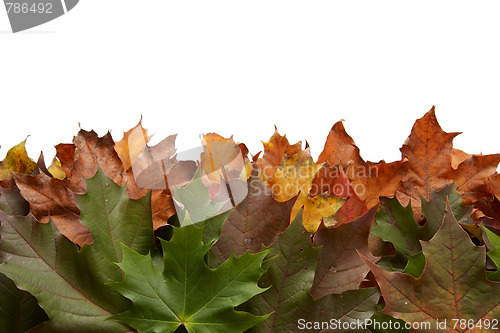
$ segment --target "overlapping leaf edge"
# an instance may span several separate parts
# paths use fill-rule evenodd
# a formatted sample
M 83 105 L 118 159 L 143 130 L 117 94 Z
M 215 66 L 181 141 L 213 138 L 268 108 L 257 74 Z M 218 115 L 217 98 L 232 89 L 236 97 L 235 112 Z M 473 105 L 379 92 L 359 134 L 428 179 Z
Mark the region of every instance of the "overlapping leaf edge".
M 418 176 L 411 166 L 405 165 L 411 156 L 402 150 L 405 158 L 397 163 L 386 163 L 382 161 L 378 163 L 364 162 L 359 154 L 359 150 L 345 131 L 341 122 L 335 124 L 331 131 L 324 150 L 316 164 L 321 165 L 332 165 L 347 169 L 347 187 L 362 184 L 370 187 L 370 177 L 359 177 L 352 173 L 353 167 L 378 165 L 383 171 L 395 170 L 393 175 L 382 175 L 388 179 L 387 186 L 374 197 L 366 197 L 359 201 L 372 207 L 377 206 L 380 197 L 396 197 L 401 204 L 406 205 L 411 202 L 418 225 L 425 225 L 426 219 L 420 207 L 420 201 L 425 205 L 435 192 L 454 186 L 464 198 L 461 202 L 469 209 L 462 222 L 470 237 L 481 244 L 484 237 L 479 224 L 492 230 L 498 230 L 500 225 L 498 203 L 499 191 L 496 185 L 499 177 L 495 171 L 498 161 L 498 155 L 468 155 L 451 147 L 451 140 L 456 134 L 447 135 L 440 128 L 432 108 L 423 118 L 418 120 L 415 126 L 420 122 L 434 126 L 433 130 L 442 134 L 444 144 L 449 145 L 448 154 L 442 158 L 451 162 L 447 175 L 440 175 L 440 179 L 425 184 L 430 191 L 418 194 L 422 197 L 415 199 L 408 189 Z M 45 168 L 40 159 L 35 169 L 24 152 L 24 144 L 22 143 L 14 148 L 22 163 L 17 164 L 10 160 L 0 162 L 0 188 L 5 199 L 5 191 L 18 189 L 16 181 L 25 175 L 31 177 L 48 176 L 53 183 L 56 179 L 66 182 L 62 187 L 72 194 L 71 181 L 65 168 L 64 154 L 60 154 L 49 168 Z M 308 149 L 302 150 L 300 142 L 291 146 L 285 136 L 283 137 L 276 131 L 269 143 L 265 147 L 267 151 L 272 150 L 273 140 L 283 145 L 281 160 L 287 159 L 300 153 L 302 158 L 308 158 Z M 121 185 L 127 184 L 129 195 L 139 197 L 147 193 L 129 184 L 132 178 L 123 176 L 128 170 L 124 165 L 122 171 L 118 172 L 112 168 L 106 173 Z M 349 223 L 363 215 L 366 210 L 340 223 L 334 210 L 327 216 L 322 216 L 318 225 L 330 223 L 330 227 L 337 227 L 344 223 Z M 85 132 L 90 134 L 93 140 L 97 140 L 96 146 L 104 146 L 110 152 L 115 150 L 109 136 L 100 138 L 93 132 Z M 339 151 L 342 145 L 352 147 L 345 156 L 337 154 L 338 158 L 334 158 Z M 17 195 L 17 204 L 25 205 L 26 200 L 30 203 L 30 198 Z M 163 221 L 156 226 L 165 225 L 174 214 L 163 214 Z M 264 173 L 261 178 L 262 182 L 272 188 Z M 259 162 L 266 158 L 258 159 L 258 153 L 252 162 L 259 167 Z M 359 199 L 354 195 L 341 197 L 348 203 L 351 198 Z M 279 159 L 275 159 L 273 167 L 280 169 Z M 335 197 L 335 193 L 320 193 L 326 197 Z M 311 190 L 299 185 L 299 191 L 307 192 Z M 95 159 L 96 165 L 105 156 L 97 156 Z M 493 273 L 488 272 L 488 277 L 494 277 Z M 490 271 L 493 272 L 495 267 L 490 265 Z M 16 169 L 10 166 L 21 165 Z M 488 232 L 488 238 L 494 236 Z M 300 210 L 304 205 L 295 208 Z M 305 193 L 306 197 L 310 197 L 309 193 Z M 442 151 L 436 156 L 442 156 Z M 122 178 L 117 177 L 121 172 Z M 143 128 L 139 122 L 138 127 Z

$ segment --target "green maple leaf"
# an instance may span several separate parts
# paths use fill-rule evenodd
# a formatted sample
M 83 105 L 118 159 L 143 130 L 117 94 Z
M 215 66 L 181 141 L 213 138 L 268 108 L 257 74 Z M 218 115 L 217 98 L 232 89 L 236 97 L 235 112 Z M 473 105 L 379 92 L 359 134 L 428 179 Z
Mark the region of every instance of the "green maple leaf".
M 269 290 L 251 299 L 247 304 L 250 311 L 261 314 L 274 313 L 262 323 L 251 329 L 251 332 L 296 332 L 301 331 L 300 320 L 311 322 L 328 322 L 335 320 L 342 322 L 352 322 L 363 321 L 372 317 L 376 310 L 376 306 L 380 295 L 377 288 L 371 288 L 350 290 L 337 295 L 330 294 L 318 299 L 312 297 L 310 291 L 313 284 L 317 262 L 320 254 L 320 248 L 313 247 L 310 235 L 304 228 L 302 222 L 302 213 L 299 213 L 290 226 L 274 240 L 266 263 L 269 267 L 259 283 L 262 286 L 270 286 Z M 370 332 L 366 329 L 341 329 L 337 327 L 331 331 L 342 332 Z M 323 332 L 322 328 L 315 328 L 311 332 Z
M 464 207 L 461 202 L 462 197 L 457 193 L 453 183 L 439 191 L 432 191 L 429 202 L 421 197 L 422 214 L 426 217 L 426 223 L 422 226 L 418 225 L 414 218 L 412 209 L 409 203 L 405 208 L 403 207 L 396 198 L 381 198 L 382 207 L 376 215 L 375 219 L 377 224 L 370 232 L 379 237 L 386 242 L 392 243 L 396 254 L 392 257 L 385 257 L 378 264 L 381 266 L 395 270 L 403 271 L 417 277 L 420 275 L 424 267 L 425 259 L 423 256 L 420 241 L 427 241 L 431 239 L 440 227 L 445 208 L 447 197 L 450 203 L 451 210 L 458 221 L 466 224 L 470 222 L 469 216 L 471 211 L 471 207 Z
M 411 322 L 429 322 L 431 327 L 436 328 L 437 321 L 446 321 L 447 326 L 444 332 L 461 332 L 459 325 L 454 327 L 454 320 L 471 320 L 475 323 L 480 320 L 500 318 L 500 283 L 490 281 L 486 279 L 485 262 L 486 258 L 484 246 L 480 247 L 475 246 L 468 235 L 460 226 L 455 219 L 451 206 L 448 202 L 442 218 L 441 227 L 431 240 L 421 242 L 423 254 L 426 260 L 425 268 L 419 278 L 399 272 L 389 272 L 385 270 L 363 257 L 366 263 L 374 274 L 379 285 L 386 304 L 383 312 L 396 318 Z
M 25 291 L 19 290 L 15 285 L 13 281 L 3 274 L 0 274 L 0 326 L 4 332 L 17 332 L 22 333 L 48 319 L 46 314 L 39 306 L 36 299 L 32 295 Z
M 0 267 L 0 271 L 13 280 L 20 289 L 28 291 L 38 299 L 39 304 L 46 312 L 50 320 L 35 328 L 33 332 L 102 332 L 111 333 L 126 332 L 131 330 L 121 323 L 105 320 L 112 314 L 124 311 L 129 305 L 129 301 L 104 283 L 123 279 L 122 271 L 112 262 L 121 259 L 122 253 L 118 243 L 123 243 L 142 253 L 147 253 L 154 245 L 150 196 L 148 195 L 138 200 L 128 199 L 126 186 L 121 187 L 117 185 L 99 169 L 94 177 L 86 181 L 88 193 L 77 198 L 82 213 L 81 221 L 87 225 L 94 236 L 94 243 L 79 250 L 77 246 L 62 235 L 53 223 L 41 224 L 31 215 L 25 216 L 11 216 L 0 212 L 1 228 L 0 257 L 4 262 Z
M 209 189 L 203 182 L 201 176 L 201 169 L 199 166 L 192 181 L 187 185 L 180 188 L 176 188 L 174 193 L 173 198 L 180 206 L 182 209 L 177 209 L 181 226 L 187 225 L 207 220 L 209 218 L 214 216 L 228 201 L 220 202 L 215 202 L 210 198 Z
M 7 332 L 24 332 L 49 319 L 46 314 L 39 306 L 36 299 L 28 292 L 18 289 L 13 281 L 5 275 L 0 273 L 0 327 Z M 14 215 L 27 215 L 29 212 L 29 204 L 21 195 L 18 188 L 7 190 L 0 187 L 0 210 L 7 214 Z
M 123 282 L 111 283 L 114 288 L 133 302 L 132 307 L 126 312 L 113 316 L 112 319 L 121 321 L 141 332 L 174 332 L 181 324 L 190 332 L 242 332 L 266 319 L 268 315 L 255 316 L 247 312 L 235 311 L 235 307 L 265 290 L 257 286 L 257 282 L 264 272 L 260 265 L 267 253 L 245 254 L 238 258 L 233 255 L 216 269 L 210 269 L 203 260 L 213 243 L 204 244 L 202 240 L 203 230 L 191 225 L 180 228 L 176 228 L 170 241 L 161 240 L 164 258 L 164 268 L 162 272 L 154 266 L 150 255 L 143 256 L 122 245 L 124 259 L 117 265 L 126 273 Z
M 500 281 L 500 237 L 485 227 L 483 225 L 483 229 L 489 241 L 493 247 L 487 254 L 490 259 L 494 262 L 497 267 L 497 271 L 487 271 L 487 275 L 490 280 L 496 281 Z
M 395 251 L 395 257 L 383 258 L 379 265 L 384 266 L 388 266 L 392 269 L 397 268 L 401 269 L 405 267 L 410 257 L 418 254 L 422 250 L 419 241 L 422 228 L 415 222 L 411 206 L 403 207 L 396 198 L 381 198 L 382 208 L 376 213 L 375 220 L 378 225 L 371 229 L 371 233 L 381 238 L 383 241 L 392 243 Z
M 445 211 L 447 199 L 449 203 L 454 216 L 458 223 L 465 224 L 471 224 L 472 220 L 469 218 L 473 207 L 467 207 L 462 205 L 462 196 L 455 190 L 455 183 L 453 183 L 439 191 L 431 191 L 430 200 L 426 201 L 421 195 L 421 201 L 422 213 L 426 218 L 427 222 L 423 227 L 421 234 L 421 240 L 428 240 L 432 238 L 441 226 L 441 220 Z

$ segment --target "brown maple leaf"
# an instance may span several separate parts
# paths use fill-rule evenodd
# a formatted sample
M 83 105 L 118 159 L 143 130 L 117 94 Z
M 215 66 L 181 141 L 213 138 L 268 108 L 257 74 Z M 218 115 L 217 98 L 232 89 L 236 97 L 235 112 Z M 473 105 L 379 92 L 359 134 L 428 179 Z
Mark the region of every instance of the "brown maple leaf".
M 368 239 L 371 226 L 378 208 L 374 207 L 365 214 L 348 224 L 342 225 L 336 228 L 326 228 L 323 223 L 315 234 L 313 243 L 315 247 L 322 247 L 315 272 L 313 285 L 311 289 L 311 294 L 314 298 L 318 298 L 331 294 L 340 294 L 348 290 L 354 290 L 358 288 L 370 269 L 363 262 L 359 256 L 357 251 L 368 257 L 372 261 L 377 262 L 379 258 L 374 257 L 370 252 L 368 248 Z
M 326 162 L 330 165 L 339 165 L 345 170 L 354 192 L 362 201 L 366 201 L 368 208 L 374 207 L 378 202 L 379 196 L 385 196 L 389 197 L 394 196 L 401 180 L 406 175 L 408 167 L 406 161 L 398 161 L 391 163 L 386 163 L 382 161 L 378 163 L 369 162 L 365 162 L 360 155 L 360 150 L 355 144 L 353 139 L 347 134 L 341 120 L 332 127 L 327 138 L 324 149 L 318 159 L 318 163 L 322 163 Z
M 360 199 L 365 201 L 368 208 L 376 206 L 379 201 L 379 197 L 393 197 L 401 181 L 406 175 L 408 171 L 408 165 L 407 161 L 398 161 L 390 163 L 386 163 L 383 161 L 378 163 L 366 162 L 363 169 L 365 173 L 358 172 L 357 177 L 353 179 L 352 183 L 353 189 L 356 194 Z
M 82 129 L 74 138 L 73 142 L 75 147 L 74 154 L 74 158 L 72 162 L 67 157 L 72 156 L 70 151 L 67 156 L 56 155 L 61 162 L 61 167 L 66 174 L 68 183 L 67 187 L 71 189 L 74 193 L 82 194 L 86 192 L 86 188 L 85 179 L 93 177 L 97 171 L 98 164 L 106 174 L 116 183 L 120 186 L 124 184 L 124 170 L 123 165 L 114 148 L 114 142 L 109 132 L 104 136 L 100 138 L 93 130 L 89 132 Z
M 268 246 L 271 244 L 277 235 L 288 227 L 290 213 L 295 201 L 294 198 L 286 202 L 281 203 L 274 200 L 271 192 L 258 176 L 259 171 L 255 165 L 252 174 L 248 181 L 248 195 L 236 208 L 227 219 L 222 228 L 219 239 L 212 248 L 212 251 L 218 260 L 222 262 L 228 258 L 234 252 L 236 256 L 240 256 L 247 251 L 254 253 L 261 251 L 263 245 Z
M 463 195 L 462 203 L 465 205 L 471 205 L 482 197 L 488 192 L 486 184 L 485 184 L 488 178 L 495 174 L 497 166 L 500 161 L 500 154 L 492 154 L 490 155 L 473 155 L 458 165 L 454 175 L 455 185 L 458 193 Z
M 352 137 L 347 134 L 342 121 L 338 121 L 332 128 L 329 133 L 323 150 L 318 158 L 318 163 L 328 162 L 329 165 L 341 165 L 344 170 L 347 170 L 351 166 L 350 170 L 354 170 L 358 166 L 364 166 L 365 162 L 361 157 L 359 148 L 356 146 Z M 350 173 L 350 179 L 354 178 Z
M 452 154 L 452 139 L 461 133 L 447 133 L 442 130 L 435 115 L 435 107 L 433 106 L 431 110 L 415 122 L 410 135 L 400 150 L 401 150 L 403 158 L 408 159 L 409 171 L 400 188 L 401 192 L 409 196 L 412 200 L 412 204 L 416 204 L 420 201 L 419 194 L 429 201 L 432 190 L 439 190 L 449 185 L 453 181 Z
M 58 179 L 52 178 L 43 173 L 41 173 L 35 176 L 19 174 L 15 174 L 14 178 L 22 196 L 28 201 L 30 205 L 31 213 L 42 223 L 48 223 L 51 218 L 61 233 L 73 242 L 80 246 L 93 243 L 93 238 L 88 228 L 79 222 L 80 213 L 72 193 L 66 188 L 67 182 Z
M 420 195 L 429 201 L 432 190 L 438 191 L 455 182 L 457 192 L 463 195 L 463 205 L 470 205 L 479 200 L 487 193 L 485 182 L 490 176 L 494 174 L 497 166 L 500 161 L 500 154 L 484 155 L 469 155 L 452 147 L 452 141 L 459 133 L 447 133 L 442 130 L 437 120 L 434 107 L 423 116 L 416 121 L 408 138 L 401 149 L 403 158 L 408 160 L 409 171 L 398 188 L 401 193 L 398 197 L 405 203 L 409 200 L 403 196 L 405 195 L 410 199 L 417 220 L 421 220 L 420 207 Z

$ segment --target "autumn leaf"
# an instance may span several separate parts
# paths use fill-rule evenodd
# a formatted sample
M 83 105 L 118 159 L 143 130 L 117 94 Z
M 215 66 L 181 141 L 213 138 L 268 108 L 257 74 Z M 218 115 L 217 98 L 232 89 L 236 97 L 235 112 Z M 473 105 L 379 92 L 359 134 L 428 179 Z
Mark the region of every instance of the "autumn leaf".
M 321 201 L 329 201 L 334 207 L 327 212 L 323 217 L 323 221 L 327 226 L 332 225 L 337 225 L 350 222 L 361 216 L 367 211 L 366 206 L 366 202 L 359 199 L 352 187 L 350 182 L 341 165 L 330 166 L 326 161 L 321 168 L 316 174 L 313 180 L 311 190 L 309 191 L 308 198 L 313 198 L 318 195 L 323 195 L 323 198 L 320 198 Z M 306 216 L 310 208 L 302 194 L 300 200 L 304 201 L 304 214 L 303 219 L 307 220 Z M 333 199 L 327 197 L 332 197 L 343 198 L 344 200 Z M 295 208 L 293 216 L 295 216 L 298 205 Z M 341 205 L 340 210 L 337 206 Z M 323 205 L 324 208 L 329 205 Z M 312 224 L 316 225 L 317 221 Z
M 72 172 L 75 156 L 75 152 L 76 148 L 74 144 L 59 144 L 55 146 L 56 154 L 55 158 L 59 161 L 59 167 L 62 172 L 66 175 Z
M 471 157 L 473 155 L 471 155 L 460 150 L 455 148 L 452 148 L 452 158 L 451 165 L 452 163 L 452 168 L 456 170 L 461 163 Z
M 141 154 L 137 156 L 132 165 L 131 171 L 138 186 L 148 189 L 164 189 L 168 188 L 167 179 L 167 175 L 172 167 L 176 164 L 176 160 L 173 157 L 176 151 L 175 145 L 176 135 L 171 135 L 164 139 L 156 145 L 151 147 L 146 146 Z M 171 184 L 172 186 L 176 184 Z
M 300 141 L 292 145 L 291 145 L 285 135 L 281 136 L 275 126 L 275 132 L 267 143 L 263 141 L 264 149 L 264 153 L 262 158 L 257 161 L 257 165 L 262 172 L 265 180 L 272 177 L 276 173 L 276 168 L 280 166 L 282 161 L 283 157 L 288 156 L 293 156 L 297 154 L 302 151 L 302 142 Z
M 318 163 L 322 163 L 326 162 L 330 165 L 338 165 L 345 170 L 352 187 L 353 192 L 363 201 L 365 201 L 368 208 L 376 206 L 378 202 L 378 198 L 382 196 L 390 197 L 395 194 L 400 182 L 409 170 L 406 161 L 398 161 L 391 163 L 386 163 L 382 161 L 378 163 L 366 162 L 361 158 L 359 149 L 345 130 L 342 121 L 338 121 L 331 129 L 328 136 L 323 150 L 318 159 Z
M 51 175 L 55 178 L 60 180 L 64 180 L 66 178 L 66 174 L 63 170 L 62 172 L 61 163 L 57 158 L 54 157 L 51 164 L 47 169 Z
M 300 209 L 304 208 L 303 223 L 308 231 L 315 231 L 323 220 L 326 224 L 330 225 L 334 224 L 332 217 L 340 208 L 343 204 L 345 200 L 336 196 L 332 196 L 328 193 L 322 193 L 313 197 L 309 194 L 313 186 L 313 182 L 321 165 L 315 164 L 310 154 L 309 147 L 293 156 L 285 156 L 282 161 L 280 166 L 272 177 L 268 179 L 268 184 L 272 189 L 274 198 L 281 203 L 289 200 L 299 194 L 291 213 L 290 218 L 292 222 Z M 332 176 L 327 176 L 328 178 L 326 183 L 318 185 L 322 180 L 317 180 L 317 185 L 322 187 L 314 187 L 314 191 L 320 191 L 325 187 L 329 187 Z
M 125 280 L 110 285 L 134 303 L 129 310 L 112 317 L 112 319 L 124 322 L 141 332 L 174 332 L 181 324 L 189 332 L 243 332 L 266 318 L 268 316 L 255 316 L 245 311 L 237 311 L 233 308 L 265 290 L 257 286 L 257 282 L 263 271 L 261 265 L 266 252 L 255 254 L 245 254 L 238 258 L 232 256 L 216 269 L 210 269 L 204 261 L 204 257 L 210 248 L 211 244 L 202 243 L 202 230 L 193 225 L 180 228 L 176 228 L 170 241 L 161 240 L 163 250 L 164 268 L 162 273 L 154 266 L 150 255 L 143 256 L 122 245 L 123 259 L 118 265 L 125 273 Z
M 471 205 L 483 196 L 481 192 L 486 192 L 485 181 L 491 176 L 495 174 L 498 164 L 500 161 L 500 154 L 494 154 L 490 155 L 474 155 L 463 161 L 458 167 L 455 173 L 454 178 L 457 191 L 463 195 L 463 205 Z
M 500 200 L 500 175 L 494 175 L 489 178 L 490 183 L 492 187 L 493 194 L 495 195 L 498 200 Z
M 259 283 L 263 287 L 271 286 L 268 290 L 252 298 L 247 304 L 250 311 L 260 314 L 274 313 L 263 322 L 250 330 L 250 332 L 295 332 L 300 331 L 299 320 L 307 322 L 339 321 L 336 323 L 363 321 L 371 317 L 375 312 L 379 294 L 377 288 L 360 289 L 347 291 L 339 295 L 328 295 L 317 300 L 311 296 L 310 291 L 313 282 L 320 249 L 312 246 L 309 233 L 303 227 L 300 213 L 291 225 L 275 239 L 270 248 L 268 269 Z M 339 329 L 335 331 L 344 332 L 370 332 L 366 329 Z M 324 328 L 316 327 L 312 332 L 322 332 Z
M 227 259 L 234 252 L 237 257 L 241 256 L 244 252 L 255 253 L 261 251 L 263 245 L 269 246 L 278 234 L 287 228 L 289 224 L 289 218 L 292 207 L 295 201 L 294 199 L 281 203 L 273 199 L 271 191 L 261 180 L 258 175 L 258 170 L 255 165 L 252 174 L 247 183 L 248 187 L 248 195 L 235 209 L 228 218 L 222 227 L 219 239 L 214 245 L 211 250 L 219 261 Z
M 146 147 L 151 137 L 148 136 L 148 131 L 142 127 L 142 117 L 137 125 L 126 132 L 124 132 L 122 140 L 115 142 L 114 148 L 122 162 L 125 170 L 129 169 Z
M 39 175 L 34 176 L 18 174 L 15 175 L 15 181 L 22 195 L 30 204 L 31 213 L 42 223 L 48 223 L 51 218 L 61 233 L 73 242 L 80 246 L 93 243 L 93 238 L 87 227 L 80 223 L 80 212 L 77 206 L 72 192 L 66 188 L 67 182 L 50 177 L 41 172 Z
M 477 321 L 487 319 L 500 318 L 500 284 L 486 279 L 485 262 L 485 247 L 478 247 L 473 244 L 468 235 L 458 224 L 448 203 L 442 219 L 442 224 L 440 229 L 430 241 L 421 243 L 426 262 L 422 275 L 418 278 L 400 272 L 388 272 L 379 267 L 369 260 L 361 255 L 374 274 L 381 289 L 386 305 L 383 312 L 394 317 L 410 322 L 430 322 L 433 328 L 437 322 L 446 320 L 446 328 L 443 332 L 462 332 L 458 327 L 454 328 L 453 319 L 461 319 Z
M 308 148 L 292 156 L 285 156 L 282 160 L 279 166 L 272 177 L 268 178 L 269 185 L 273 191 L 273 197 L 280 202 L 284 202 L 289 200 L 297 195 L 301 190 L 305 193 L 309 193 L 313 179 L 320 166 L 314 163 Z
M 310 198 L 322 194 L 326 194 L 329 196 L 333 196 L 341 198 L 347 198 L 353 195 L 354 193 L 349 180 L 341 165 L 330 166 L 326 161 L 318 170 L 314 176 L 309 193 Z
M 373 208 L 366 214 L 348 224 L 341 225 L 335 228 L 328 228 L 323 225 L 321 225 L 315 234 L 313 243 L 315 247 L 321 247 L 321 252 L 319 256 L 312 288 L 311 293 L 314 298 L 319 298 L 331 294 L 340 294 L 348 290 L 354 290 L 358 289 L 369 270 L 359 257 L 357 251 L 362 253 L 371 260 L 376 262 L 378 259 L 371 254 L 368 248 L 368 238 L 373 220 L 377 209 Z
M 167 190 L 152 190 L 151 204 L 153 221 L 153 225 L 154 231 L 161 227 L 167 225 L 169 218 L 176 214 L 176 209 L 169 191 Z
M 364 165 L 364 169 L 360 167 L 355 179 L 354 177 L 352 184 L 354 191 L 362 201 L 366 201 L 367 208 L 371 208 L 377 205 L 379 201 L 378 197 L 390 197 L 394 196 L 400 182 L 406 175 L 408 171 L 408 163 L 405 161 L 395 161 L 397 162 L 387 163 L 383 162 L 377 163 L 368 162 Z
M 363 166 L 365 162 L 361 157 L 359 149 L 355 144 L 353 139 L 347 134 L 343 125 L 342 121 L 338 121 L 331 129 L 327 138 L 324 149 L 318 158 L 318 163 L 328 162 L 329 165 L 341 165 L 344 170 L 348 169 L 353 170 L 358 166 Z M 350 179 L 354 178 L 349 172 Z
M 248 179 L 246 172 L 248 171 L 249 160 L 246 154 L 249 150 L 242 144 L 236 144 L 232 136 L 229 138 L 225 138 L 215 133 L 209 133 L 202 136 L 202 143 L 204 151 L 201 154 L 201 163 L 204 173 L 210 181 L 220 183 L 221 179 L 228 181 L 235 179 L 240 179 L 244 180 Z
M 327 226 L 335 226 L 340 223 L 335 218 L 336 213 L 340 210 L 346 200 L 334 196 L 330 196 L 326 194 L 321 194 L 314 197 L 309 197 L 305 192 L 301 192 L 292 210 L 290 218 L 294 218 L 302 208 L 303 210 L 303 223 L 305 228 L 308 232 L 312 232 L 316 231 L 322 222 Z
M 3 167 L 13 172 L 17 173 L 26 174 L 30 174 L 36 170 L 37 166 L 35 162 L 30 158 L 29 158 L 25 147 L 26 143 L 26 139 L 24 141 L 13 147 L 7 152 L 6 157 L 2 162 Z M 0 179 L 3 180 L 4 178 Z
M 492 196 L 484 196 L 474 204 L 474 209 L 472 213 L 471 217 L 473 217 L 476 225 L 479 224 L 500 230 L 500 200 L 496 196 L 490 195 Z
M 447 133 L 442 130 L 435 115 L 435 109 L 433 106 L 432 109 L 415 122 L 410 135 L 402 147 L 401 150 L 403 158 L 407 158 L 410 170 L 408 174 L 405 178 L 401 187 L 401 191 L 415 200 L 417 205 L 420 203 L 419 194 L 428 200 L 433 189 L 438 190 L 450 184 L 453 178 L 453 169 L 451 165 L 452 157 L 452 139 L 461 133 Z
M 349 223 L 354 220 L 363 215 L 367 212 L 366 202 L 361 200 L 354 192 L 336 213 L 333 217 L 333 221 L 336 221 L 336 225 L 341 224 Z
M 63 147 L 57 151 L 57 156 L 61 162 L 63 171 L 66 173 L 68 182 L 67 187 L 75 193 L 82 194 L 86 192 L 85 179 L 93 177 L 97 170 L 97 163 L 101 168 L 115 183 L 122 185 L 125 183 L 123 175 L 124 171 L 123 165 L 114 148 L 114 142 L 109 132 L 101 138 L 93 131 L 80 130 L 77 136 L 75 136 L 73 142 L 75 147 L 73 160 L 60 156 L 59 151 L 63 148 L 65 148 L 66 157 L 71 157 L 71 152 L 66 152 L 69 146 Z

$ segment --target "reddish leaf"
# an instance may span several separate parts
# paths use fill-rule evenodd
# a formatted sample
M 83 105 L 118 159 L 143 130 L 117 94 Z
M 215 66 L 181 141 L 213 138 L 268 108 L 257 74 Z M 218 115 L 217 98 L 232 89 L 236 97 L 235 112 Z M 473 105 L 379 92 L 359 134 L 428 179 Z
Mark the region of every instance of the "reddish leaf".
M 56 158 L 60 161 L 61 165 L 60 167 L 62 171 L 66 174 L 68 174 L 72 172 L 74 162 L 75 154 L 75 145 L 73 144 L 57 144 L 59 145 L 55 146 L 56 150 Z
M 317 172 L 312 182 L 312 186 L 309 192 L 309 196 L 314 197 L 317 195 L 325 193 L 330 196 L 334 196 L 342 198 L 350 197 L 353 193 L 349 180 L 343 169 L 341 165 L 331 166 L 326 162 Z
M 340 165 L 346 170 L 350 165 L 353 171 L 355 167 L 364 165 L 364 160 L 361 158 L 359 149 L 355 144 L 352 138 L 347 133 L 343 125 L 342 121 L 338 121 L 331 129 L 327 138 L 324 149 L 318 159 L 318 163 L 328 162 L 329 165 Z M 348 173 L 351 179 L 351 173 Z
M 333 218 L 338 224 L 342 224 L 349 223 L 354 220 L 363 215 L 367 212 L 366 202 L 361 200 L 356 194 L 353 194 L 336 213 Z
M 317 266 L 311 293 L 313 297 L 318 298 L 331 294 L 340 294 L 345 291 L 358 289 L 361 283 L 369 271 L 369 268 L 363 262 L 356 252 L 358 251 L 367 257 L 372 261 L 379 261 L 370 252 L 368 248 L 368 237 L 370 232 L 370 228 L 377 210 L 376 207 L 351 223 L 342 225 L 335 228 L 327 228 L 322 224 L 318 229 L 314 237 L 314 247 L 322 247 Z

